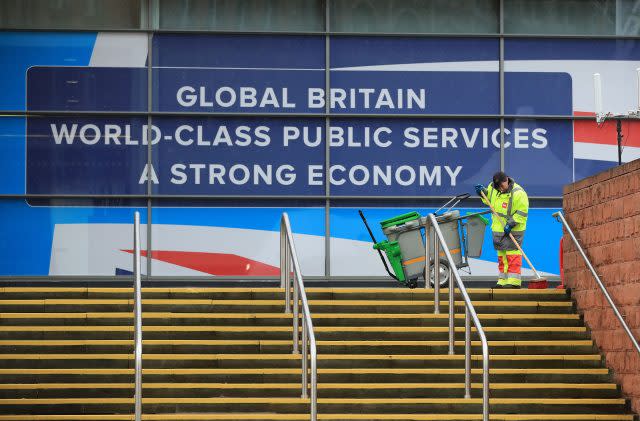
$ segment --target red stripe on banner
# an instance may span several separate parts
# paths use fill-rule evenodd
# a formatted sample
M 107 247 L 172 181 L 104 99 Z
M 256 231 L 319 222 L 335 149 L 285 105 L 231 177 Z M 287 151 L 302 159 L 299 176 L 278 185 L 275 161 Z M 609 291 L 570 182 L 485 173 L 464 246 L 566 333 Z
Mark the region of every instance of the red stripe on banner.
M 280 272 L 278 267 L 273 266 L 240 256 L 232 254 L 197 252 L 173 251 L 152 251 L 152 258 L 158 260 L 217 276 L 279 276 Z M 146 251 L 140 251 L 143 257 L 147 256 Z M 121 250 L 130 253 L 134 252 L 131 250 Z
M 598 126 L 595 121 L 587 120 L 578 120 L 574 121 L 574 141 L 577 142 L 610 145 L 617 145 L 617 138 L 616 123 L 615 119 L 607 119 L 604 123 Z M 640 147 L 640 121 L 622 121 L 622 131 L 623 139 L 622 144 L 625 146 Z M 595 116 L 595 113 L 587 112 L 575 111 L 574 116 Z

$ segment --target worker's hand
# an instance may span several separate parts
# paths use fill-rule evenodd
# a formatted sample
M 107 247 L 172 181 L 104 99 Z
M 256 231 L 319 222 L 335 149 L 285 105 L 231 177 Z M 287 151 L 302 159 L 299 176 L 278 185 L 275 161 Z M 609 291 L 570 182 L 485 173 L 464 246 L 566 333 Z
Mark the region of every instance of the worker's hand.
M 506 224 L 504 228 L 504 233 L 505 235 L 509 235 L 511 232 L 513 228 L 513 225 L 509 224 Z
M 485 187 L 481 184 L 477 184 L 473 187 L 475 187 L 475 190 L 478 196 L 482 196 L 481 192 L 482 193 L 486 195 L 487 193 L 487 191 Z

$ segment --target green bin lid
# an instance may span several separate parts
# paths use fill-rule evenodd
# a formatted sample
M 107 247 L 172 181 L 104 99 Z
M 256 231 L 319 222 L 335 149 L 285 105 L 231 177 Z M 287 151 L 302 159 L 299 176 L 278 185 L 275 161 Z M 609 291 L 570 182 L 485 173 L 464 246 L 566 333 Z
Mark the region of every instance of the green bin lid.
M 415 211 L 407 213 L 385 220 L 380 222 L 382 229 L 384 229 L 393 226 L 401 225 L 410 221 L 412 221 L 420 218 L 422 216 L 418 212 Z

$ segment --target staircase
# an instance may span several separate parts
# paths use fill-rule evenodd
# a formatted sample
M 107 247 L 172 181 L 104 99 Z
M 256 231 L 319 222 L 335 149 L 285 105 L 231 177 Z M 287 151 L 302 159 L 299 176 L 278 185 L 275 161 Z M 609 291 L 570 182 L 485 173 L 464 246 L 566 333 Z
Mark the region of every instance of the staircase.
M 291 353 L 292 315 L 283 313 L 284 293 L 278 288 L 144 288 L 143 293 L 143 420 L 309 420 L 309 399 L 301 398 L 301 358 Z M 482 420 L 481 349 L 474 333 L 472 398 L 464 399 L 464 322 L 462 301 L 456 301 L 456 355 L 448 355 L 448 289 L 441 297 L 441 314 L 433 315 L 433 290 L 307 288 L 318 347 L 318 420 Z M 0 288 L 0 420 L 133 420 L 134 358 L 132 288 L 6 288 Z M 491 354 L 491 420 L 634 420 L 565 290 L 512 290 L 468 289 L 487 335 Z

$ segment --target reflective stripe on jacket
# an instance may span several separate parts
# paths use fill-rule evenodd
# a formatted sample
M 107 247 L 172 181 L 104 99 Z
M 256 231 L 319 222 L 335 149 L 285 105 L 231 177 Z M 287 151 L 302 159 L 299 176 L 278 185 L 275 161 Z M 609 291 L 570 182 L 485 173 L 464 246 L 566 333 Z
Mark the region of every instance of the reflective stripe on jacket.
M 518 249 L 508 236 L 504 235 L 504 227 L 506 223 L 515 224 L 511 232 L 518 243 L 522 244 L 526 228 L 529 204 L 527 195 L 523 188 L 509 178 L 509 187 L 506 193 L 502 193 L 490 184 L 487 188 L 487 196 L 489 203 L 483 200 L 487 204 L 491 204 L 500 218 L 492 217 L 492 227 L 494 247 L 497 250 L 513 250 Z

